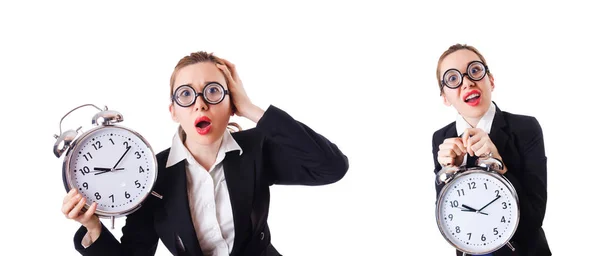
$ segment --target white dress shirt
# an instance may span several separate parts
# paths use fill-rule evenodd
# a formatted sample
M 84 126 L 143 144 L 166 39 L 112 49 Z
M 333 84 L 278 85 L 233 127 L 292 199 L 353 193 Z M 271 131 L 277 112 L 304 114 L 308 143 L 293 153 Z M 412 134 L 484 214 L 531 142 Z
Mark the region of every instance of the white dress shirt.
M 223 160 L 227 152 L 238 150 L 240 155 L 242 154 L 242 149 L 236 142 L 228 130 L 225 131 L 222 142 L 219 148 L 215 163 L 207 170 L 197 162 L 187 148 L 183 145 L 182 136 L 183 130 L 178 127 L 178 132 L 174 135 L 171 148 L 166 165 L 167 168 L 174 165 L 183 160 L 186 161 L 187 190 L 190 208 L 190 212 L 199 243 L 204 255 L 211 256 L 216 256 L 229 255 L 232 251 L 235 233 L 234 232 L 234 224 L 233 213 L 223 169 Z
M 489 108 L 486 112 L 478 122 L 475 128 L 479 128 L 489 134 L 491 130 L 494 117 L 496 110 L 495 105 L 492 101 Z M 457 114 L 456 121 L 456 130 L 458 135 L 461 136 L 467 128 L 474 128 L 459 114 Z M 465 154 L 463 161 L 461 165 L 462 166 L 466 165 L 467 161 L 467 154 Z

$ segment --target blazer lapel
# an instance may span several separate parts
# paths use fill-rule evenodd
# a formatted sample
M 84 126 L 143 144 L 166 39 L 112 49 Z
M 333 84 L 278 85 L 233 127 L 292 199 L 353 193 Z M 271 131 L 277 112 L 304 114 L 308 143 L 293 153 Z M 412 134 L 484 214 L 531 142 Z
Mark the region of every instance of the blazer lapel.
M 231 151 L 226 154 L 223 166 L 234 218 L 234 222 L 235 236 L 233 249 L 231 255 L 237 255 L 243 246 L 242 242 L 247 241 L 246 237 L 250 234 L 247 230 L 251 228 L 251 219 L 250 217 L 253 197 L 254 179 L 254 163 L 246 163 L 243 158 L 239 155 L 239 151 Z
M 493 122 L 491 131 L 489 135 L 492 141 L 501 155 L 505 152 L 507 144 L 509 140 L 509 136 L 505 129 L 507 126 L 505 121 L 504 116 L 499 108 L 496 106 L 496 111 Z
M 175 241 L 177 244 L 178 236 L 182 243 L 186 254 L 183 255 L 203 255 L 198 240 L 191 217 L 187 191 L 187 182 L 185 166 L 185 161 L 182 161 L 166 170 L 170 175 L 171 180 L 169 189 L 170 189 L 169 197 L 165 205 L 170 221 L 175 227 Z
M 445 136 L 446 140 L 448 138 L 453 138 L 458 137 L 458 135 L 456 129 L 456 122 L 453 122 L 453 124 L 450 128 L 446 130 Z

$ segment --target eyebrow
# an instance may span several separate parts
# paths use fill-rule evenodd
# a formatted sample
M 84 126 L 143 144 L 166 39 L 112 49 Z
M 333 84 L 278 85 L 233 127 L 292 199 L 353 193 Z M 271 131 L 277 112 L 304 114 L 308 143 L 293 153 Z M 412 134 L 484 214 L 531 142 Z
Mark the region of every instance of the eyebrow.
M 469 64 L 471 64 L 473 62 L 477 61 L 482 63 L 482 64 L 487 66 L 487 64 L 485 64 L 482 60 L 478 59 L 474 59 L 472 60 L 468 62 L 467 61 L 467 66 L 464 68 L 468 68 Z M 451 69 L 455 69 L 460 71 L 458 72 L 462 72 L 462 70 L 458 68 L 454 67 L 452 67 L 447 69 L 446 69 L 442 74 Z
M 207 81 L 203 86 L 205 87 L 207 85 L 213 83 L 222 84 L 216 81 Z M 192 84 L 182 84 L 178 86 L 177 87 L 177 88 L 183 86 L 188 86 L 193 87 Z

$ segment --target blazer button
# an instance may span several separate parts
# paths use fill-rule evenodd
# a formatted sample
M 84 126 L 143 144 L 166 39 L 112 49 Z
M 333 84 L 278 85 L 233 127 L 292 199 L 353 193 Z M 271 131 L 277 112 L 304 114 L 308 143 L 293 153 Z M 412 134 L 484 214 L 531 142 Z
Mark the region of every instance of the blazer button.
M 261 232 L 260 235 L 260 240 L 262 241 L 264 238 L 264 232 Z

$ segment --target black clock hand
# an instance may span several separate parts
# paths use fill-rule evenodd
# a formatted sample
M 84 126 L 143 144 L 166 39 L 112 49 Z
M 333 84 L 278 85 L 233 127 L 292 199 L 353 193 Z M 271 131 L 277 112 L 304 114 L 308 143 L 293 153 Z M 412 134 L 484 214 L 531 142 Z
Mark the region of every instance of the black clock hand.
M 124 170 L 124 168 L 117 168 L 113 170 L 114 169 L 108 168 L 95 167 L 94 170 L 98 171 L 94 174 L 96 175 L 101 174 L 108 172 L 120 170 Z
M 113 169 L 109 168 L 95 167 L 94 166 L 93 170 L 102 171 L 110 171 Z
M 499 194 L 496 198 L 484 206 L 480 209 L 478 210 L 480 211 L 482 210 L 494 202 L 500 198 Z
M 115 169 L 109 168 L 98 167 L 94 167 L 93 170 L 100 171 L 107 171 L 122 170 L 124 169 L 124 167 L 116 168 Z
M 95 175 L 97 175 L 107 173 L 111 171 L 109 170 L 103 170 L 105 171 L 100 171 L 94 174 Z
M 115 169 L 127 153 L 131 147 L 132 146 L 128 146 L 125 152 L 124 153 L 114 166 L 113 169 Z
M 462 208 L 463 207 L 467 209 L 462 209 L 462 211 L 465 211 L 478 213 L 485 215 L 489 215 L 488 214 L 480 211 L 478 211 L 475 209 L 469 206 L 462 204 Z
M 468 210 L 463 210 L 466 211 L 471 211 L 476 212 L 477 210 L 469 206 L 462 204 L 462 207 L 466 208 Z

